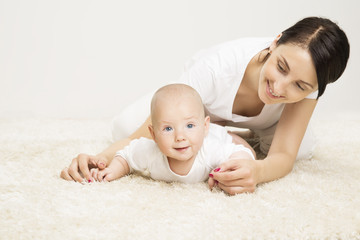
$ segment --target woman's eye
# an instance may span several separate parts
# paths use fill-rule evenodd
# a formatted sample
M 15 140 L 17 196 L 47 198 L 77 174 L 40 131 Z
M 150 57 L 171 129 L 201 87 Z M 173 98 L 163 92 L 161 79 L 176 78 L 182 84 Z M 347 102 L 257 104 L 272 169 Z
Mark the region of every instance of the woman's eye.
M 297 87 L 303 91 L 306 90 L 298 83 L 296 83 Z
M 189 124 L 188 123 L 187 128 L 193 128 L 195 126 L 193 124 Z
M 167 131 L 172 131 L 172 128 L 170 127 L 165 127 L 164 130 Z
M 278 68 L 280 72 L 284 73 L 285 71 L 285 69 L 280 65 L 282 64 L 278 63 Z

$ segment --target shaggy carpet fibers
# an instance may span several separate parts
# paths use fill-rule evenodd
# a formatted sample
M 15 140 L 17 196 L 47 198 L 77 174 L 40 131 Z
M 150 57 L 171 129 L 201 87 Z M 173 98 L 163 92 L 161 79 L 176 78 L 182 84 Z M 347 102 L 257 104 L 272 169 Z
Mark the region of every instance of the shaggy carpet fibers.
M 230 196 L 218 190 L 210 191 L 205 183 L 189 185 L 178 183 L 167 183 L 155 181 L 136 175 L 131 175 L 110 183 L 81 184 L 62 180 L 59 176 L 61 169 L 69 164 L 72 158 L 81 152 L 95 154 L 110 144 L 110 120 L 32 119 L 0 119 L 0 239 L 360 239 L 360 114 L 351 114 L 333 119 L 313 120 L 313 129 L 319 140 L 312 159 L 297 161 L 292 172 L 287 176 L 276 181 L 260 185 L 254 193 Z

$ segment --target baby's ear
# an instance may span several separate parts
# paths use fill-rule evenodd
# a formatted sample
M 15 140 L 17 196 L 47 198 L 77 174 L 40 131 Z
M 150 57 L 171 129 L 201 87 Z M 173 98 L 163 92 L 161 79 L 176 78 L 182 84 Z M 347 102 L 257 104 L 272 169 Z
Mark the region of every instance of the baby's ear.
M 210 122 L 210 116 L 206 116 L 204 121 L 205 127 L 205 134 L 207 135 L 209 130 Z
M 148 126 L 148 129 L 151 135 L 153 140 L 155 141 L 155 136 L 153 127 L 150 123 Z

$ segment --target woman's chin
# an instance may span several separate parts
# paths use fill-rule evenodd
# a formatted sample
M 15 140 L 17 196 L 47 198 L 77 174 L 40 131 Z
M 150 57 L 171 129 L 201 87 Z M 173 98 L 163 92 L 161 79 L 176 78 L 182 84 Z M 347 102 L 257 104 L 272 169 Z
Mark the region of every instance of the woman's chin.
M 258 95 L 260 100 L 265 104 L 270 104 L 273 102 L 263 93 L 261 94 L 260 92 Z

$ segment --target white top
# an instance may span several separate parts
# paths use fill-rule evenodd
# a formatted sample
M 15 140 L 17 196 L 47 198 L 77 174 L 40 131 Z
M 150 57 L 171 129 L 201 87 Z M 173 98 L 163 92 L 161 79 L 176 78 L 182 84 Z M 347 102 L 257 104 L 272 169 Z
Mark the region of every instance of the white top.
M 230 121 L 226 124 L 240 127 L 254 129 L 265 129 L 277 123 L 280 117 L 285 104 L 275 104 L 265 105 L 259 115 L 252 117 L 248 117 L 237 115 L 232 113 L 232 108 L 235 97 L 244 75 L 247 65 L 254 56 L 262 50 L 268 48 L 274 39 L 272 38 L 245 38 L 223 43 L 199 52 L 189 60 L 181 77 L 180 82 L 190 85 L 198 91 L 201 96 L 208 114 L 211 118 L 212 122 L 221 121 Z M 306 98 L 316 99 L 317 95 L 317 91 L 315 91 Z
M 232 141 L 232 137 L 227 132 L 226 128 L 214 124 L 210 124 L 209 133 L 205 138 L 202 146 L 195 159 L 191 169 L 187 175 L 179 175 L 175 173 L 170 169 L 167 157 L 162 153 L 154 141 L 146 138 L 142 138 L 131 141 L 129 145 L 116 153 L 116 156 L 120 156 L 126 160 L 130 168 L 130 172 L 137 171 L 144 174 L 149 173 L 151 178 L 169 182 L 178 181 L 176 182 L 192 183 L 201 182 L 206 180 L 211 170 L 218 166 L 223 162 L 229 159 L 230 155 L 236 152 L 243 151 L 247 152 L 252 159 L 255 159 L 250 149 L 247 148 L 242 145 L 235 145 Z

